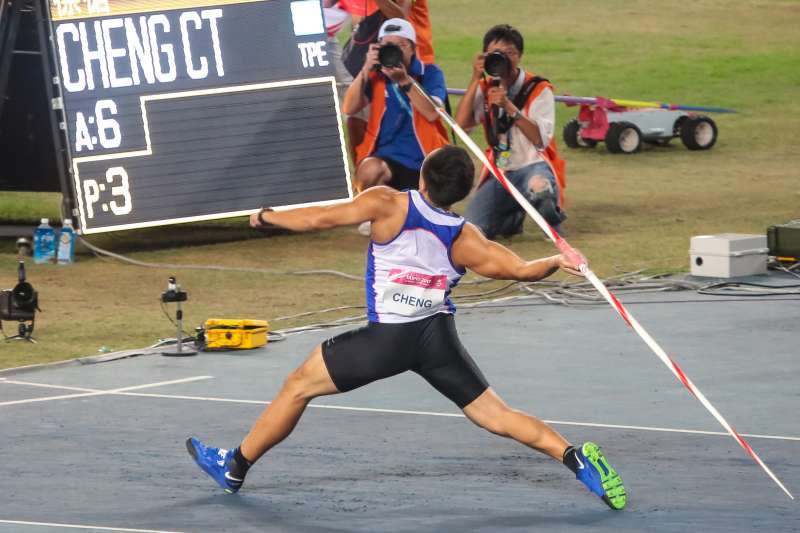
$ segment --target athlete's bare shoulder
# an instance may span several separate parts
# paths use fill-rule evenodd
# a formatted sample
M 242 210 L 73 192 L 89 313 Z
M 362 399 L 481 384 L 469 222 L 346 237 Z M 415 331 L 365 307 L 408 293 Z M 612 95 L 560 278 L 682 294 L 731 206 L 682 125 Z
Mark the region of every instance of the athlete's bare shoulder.
M 483 246 L 488 240 L 477 226 L 469 222 L 465 222 L 461 231 L 453 244 L 454 247 L 465 248 L 476 245 Z
M 465 222 L 463 227 L 460 233 L 453 243 L 451 252 L 453 261 L 461 266 L 468 267 L 470 266 L 475 255 L 480 254 L 490 241 L 486 238 L 478 227 L 469 222 Z
M 369 206 L 370 210 L 378 216 L 376 218 L 392 217 L 399 211 L 405 211 L 407 203 L 407 194 L 387 186 L 374 186 L 362 192 L 354 198 L 354 203 L 366 206 Z
M 400 191 L 388 186 L 382 185 L 369 188 L 358 194 L 357 198 L 368 198 L 372 201 L 396 201 L 405 197 L 407 192 Z
M 358 199 L 365 195 L 370 197 L 366 200 L 370 203 L 374 216 L 370 218 L 372 222 L 371 235 L 374 241 L 381 242 L 388 241 L 396 235 L 402 227 L 406 218 L 408 210 L 408 194 L 386 186 L 376 186 L 365 191 L 359 195 Z

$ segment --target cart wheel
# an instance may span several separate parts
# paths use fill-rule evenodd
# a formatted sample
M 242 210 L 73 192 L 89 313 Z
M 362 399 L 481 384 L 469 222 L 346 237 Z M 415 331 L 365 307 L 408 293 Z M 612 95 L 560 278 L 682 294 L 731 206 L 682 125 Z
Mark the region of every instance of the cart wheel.
M 686 148 L 690 150 L 707 150 L 714 146 L 717 138 L 717 128 L 713 120 L 706 116 L 698 116 L 689 118 L 683 122 L 680 133 L 681 139 Z
M 581 127 L 577 119 L 573 119 L 566 123 L 563 129 L 563 138 L 566 145 L 571 148 L 592 148 L 596 146 L 597 141 L 593 139 L 585 139 L 580 136 L 580 129 Z
M 605 137 L 605 141 L 608 151 L 612 153 L 624 153 L 628 154 L 636 152 L 640 149 L 642 142 L 642 137 L 641 132 L 635 124 L 628 122 L 611 123 L 608 131 Z

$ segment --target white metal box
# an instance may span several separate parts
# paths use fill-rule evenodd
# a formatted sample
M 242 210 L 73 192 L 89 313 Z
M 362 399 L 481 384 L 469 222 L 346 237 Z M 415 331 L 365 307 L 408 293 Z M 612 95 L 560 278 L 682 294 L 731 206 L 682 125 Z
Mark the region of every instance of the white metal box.
M 690 243 L 690 267 L 692 276 L 727 278 L 765 274 L 767 273 L 767 257 L 768 251 L 766 235 L 726 233 L 717 235 L 705 235 L 692 237 Z

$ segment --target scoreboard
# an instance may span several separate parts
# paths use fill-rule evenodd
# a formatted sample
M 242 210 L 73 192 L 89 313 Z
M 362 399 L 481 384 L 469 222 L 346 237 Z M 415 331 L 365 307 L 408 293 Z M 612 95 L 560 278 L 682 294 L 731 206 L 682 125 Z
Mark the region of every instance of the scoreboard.
M 84 234 L 250 214 L 263 206 L 281 207 L 335 202 L 352 197 L 342 126 L 320 0 L 49 0 L 54 62 L 57 66 L 63 136 L 70 159 L 70 183 L 80 231 Z

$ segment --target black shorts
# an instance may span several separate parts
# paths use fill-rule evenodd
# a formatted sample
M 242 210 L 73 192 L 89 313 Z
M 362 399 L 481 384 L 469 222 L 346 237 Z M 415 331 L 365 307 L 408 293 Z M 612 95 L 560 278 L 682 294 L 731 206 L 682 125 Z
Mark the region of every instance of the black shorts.
M 387 164 L 391 172 L 392 176 L 387 185 L 395 189 L 400 191 L 408 189 L 419 189 L 420 170 L 407 167 L 393 160 L 383 157 L 377 156 Z
M 322 343 L 322 355 L 332 380 L 340 392 L 349 391 L 378 380 L 393 376 L 409 370 L 416 372 L 460 408 L 467 406 L 488 388 L 488 382 L 458 339 L 453 315 L 441 313 L 411 323 L 393 324 L 370 322 L 367 326 L 341 334 Z

